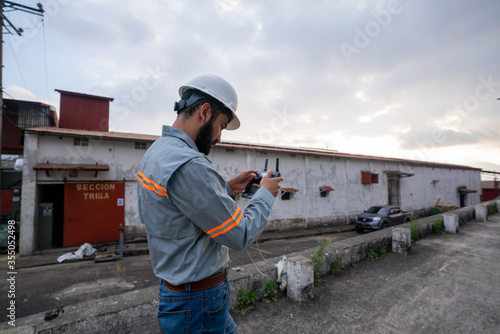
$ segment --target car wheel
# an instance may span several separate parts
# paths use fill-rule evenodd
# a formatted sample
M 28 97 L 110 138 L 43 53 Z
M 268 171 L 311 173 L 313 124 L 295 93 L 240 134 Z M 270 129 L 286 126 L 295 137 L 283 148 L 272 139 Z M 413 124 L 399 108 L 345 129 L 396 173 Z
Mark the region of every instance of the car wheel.
M 356 232 L 359 233 L 363 233 L 363 229 L 361 228 L 356 228 Z
M 385 221 L 382 225 L 381 229 L 385 229 L 388 228 L 388 223 L 386 222 Z

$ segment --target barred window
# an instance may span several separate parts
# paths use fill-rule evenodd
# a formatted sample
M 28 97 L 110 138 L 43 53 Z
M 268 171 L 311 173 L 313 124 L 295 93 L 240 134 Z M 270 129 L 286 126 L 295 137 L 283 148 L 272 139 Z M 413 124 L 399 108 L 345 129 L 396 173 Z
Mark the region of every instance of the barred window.
M 88 138 L 80 137 L 75 137 L 74 140 L 73 144 L 76 146 L 89 146 L 89 140 Z

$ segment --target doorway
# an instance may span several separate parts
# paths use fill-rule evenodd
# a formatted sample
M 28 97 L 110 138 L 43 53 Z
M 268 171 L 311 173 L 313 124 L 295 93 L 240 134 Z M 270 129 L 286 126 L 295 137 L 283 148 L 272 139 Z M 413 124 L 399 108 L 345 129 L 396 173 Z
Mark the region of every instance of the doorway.
M 50 184 L 48 185 L 38 185 L 38 205 L 46 203 L 52 203 L 51 218 L 52 216 L 51 224 L 45 225 L 50 227 L 52 231 L 45 231 L 45 236 L 52 240 L 43 243 L 45 247 L 43 248 L 59 248 L 63 246 L 64 210 L 64 184 Z M 40 230 L 38 230 L 37 235 L 38 245 L 40 245 L 40 237 L 41 237 Z M 38 224 L 40 224 L 40 216 L 39 214 Z M 40 250 L 40 246 L 36 247 Z
M 400 205 L 400 186 L 399 177 L 388 177 L 388 204 L 391 205 Z

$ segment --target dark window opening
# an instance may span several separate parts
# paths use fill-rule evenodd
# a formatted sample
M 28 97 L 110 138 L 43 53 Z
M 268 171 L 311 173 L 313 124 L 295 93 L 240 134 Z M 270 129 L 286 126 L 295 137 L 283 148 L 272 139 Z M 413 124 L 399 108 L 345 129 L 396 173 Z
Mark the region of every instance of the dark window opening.
M 292 193 L 290 192 L 283 192 L 281 195 L 281 200 L 290 200 L 292 196 Z
M 290 200 L 295 192 L 298 192 L 298 190 L 294 188 L 282 188 L 281 191 L 280 196 L 282 200 Z
M 334 189 L 332 187 L 328 186 L 320 186 L 319 189 L 320 193 L 320 197 L 327 197 L 329 192 L 334 191 Z
M 89 144 L 89 139 L 87 138 L 75 137 L 74 139 L 74 143 L 72 143 L 76 146 L 88 146 Z

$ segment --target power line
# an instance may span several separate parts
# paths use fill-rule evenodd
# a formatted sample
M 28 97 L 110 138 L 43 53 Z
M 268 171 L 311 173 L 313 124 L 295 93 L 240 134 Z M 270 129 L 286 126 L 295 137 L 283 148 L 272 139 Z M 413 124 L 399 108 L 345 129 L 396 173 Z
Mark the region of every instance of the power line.
M 25 82 L 21 67 L 18 58 L 17 53 L 16 53 L 14 48 L 12 44 L 12 40 L 10 39 L 9 38 L 10 45 L 12 49 L 13 54 L 16 61 L 17 66 L 22 80 L 24 89 L 27 91 L 27 89 L 26 82 Z
M 48 74 L 47 55 L 46 43 L 45 30 L 45 26 L 43 18 L 42 20 L 43 39 L 44 53 L 45 70 L 46 80 L 46 91 L 47 97 L 46 95 L 47 101 L 49 101 L 49 81 Z
M 40 3 L 37 4 L 37 8 L 27 6 L 10 1 L 0 0 L 0 17 L 1 21 L 0 46 L 0 90 L 4 91 L 3 90 L 3 27 L 6 27 L 6 30 L 10 32 L 9 27 L 14 30 L 20 37 L 22 33 L 22 29 L 17 29 L 8 19 L 4 14 L 4 9 L 7 9 L 9 12 L 13 10 L 17 10 L 29 13 L 30 14 L 41 16 L 43 17 L 44 11 L 42 4 Z M 1 137 L 2 137 L 1 133 L 3 121 L 3 93 L 0 93 L 0 165 L 1 163 L 1 152 L 2 142 Z M 0 189 L 1 187 L 1 180 L 0 182 Z

